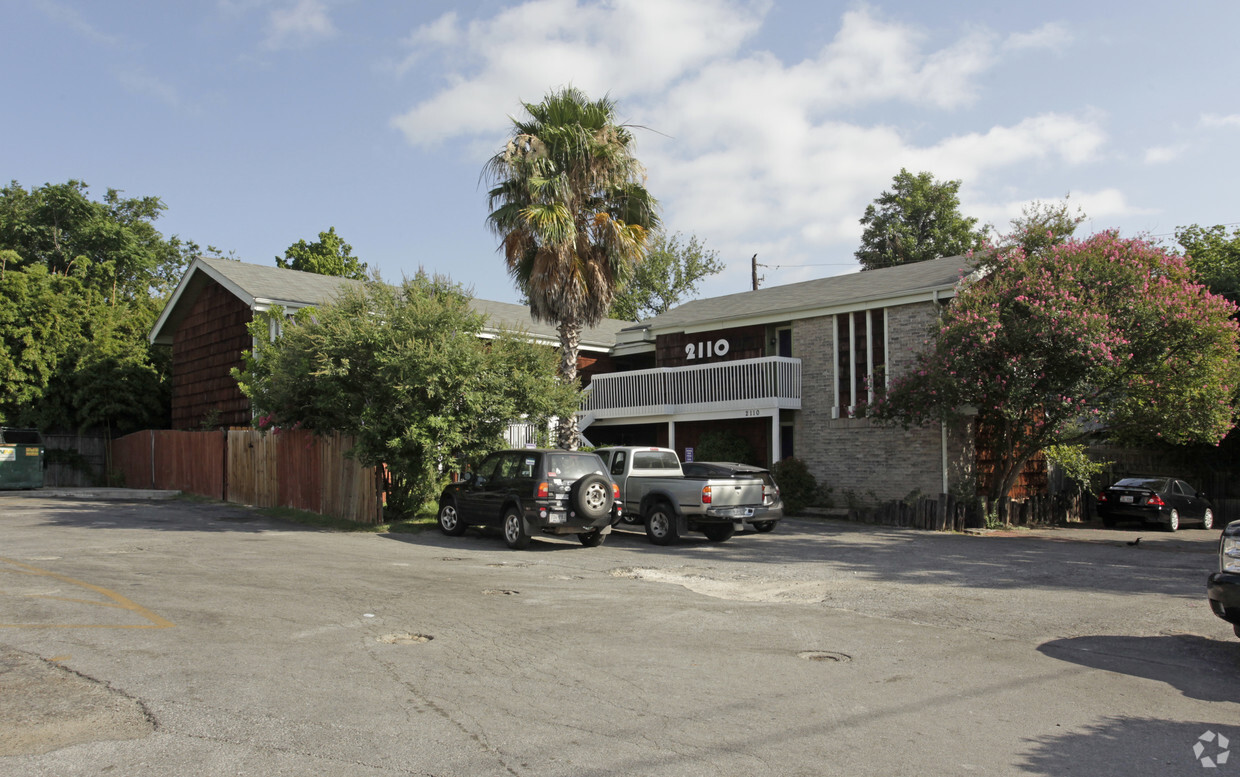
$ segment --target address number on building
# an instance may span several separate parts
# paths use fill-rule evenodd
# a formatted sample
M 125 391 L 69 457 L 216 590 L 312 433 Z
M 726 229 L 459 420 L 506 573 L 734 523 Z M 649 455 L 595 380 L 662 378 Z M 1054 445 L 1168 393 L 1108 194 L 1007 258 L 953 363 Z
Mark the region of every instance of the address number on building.
M 723 357 L 730 351 L 730 345 L 727 339 L 721 338 L 715 341 L 700 341 L 696 343 L 689 343 L 685 344 L 686 360 L 695 360 L 701 358 Z

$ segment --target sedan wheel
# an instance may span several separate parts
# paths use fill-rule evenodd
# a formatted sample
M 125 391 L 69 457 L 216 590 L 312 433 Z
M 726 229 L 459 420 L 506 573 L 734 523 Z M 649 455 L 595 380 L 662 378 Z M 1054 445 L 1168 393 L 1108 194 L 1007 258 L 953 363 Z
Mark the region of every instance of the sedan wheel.
M 1208 530 L 1213 528 L 1213 514 L 1211 509 L 1206 509 L 1202 519 L 1202 528 Z
M 530 541 L 530 536 L 527 532 L 520 512 L 511 507 L 505 514 L 503 524 L 505 541 L 511 549 L 523 549 L 527 547 Z
M 1180 523 L 1178 512 L 1173 509 L 1170 513 L 1167 525 L 1165 527 L 1167 531 L 1174 532 L 1178 530 Z

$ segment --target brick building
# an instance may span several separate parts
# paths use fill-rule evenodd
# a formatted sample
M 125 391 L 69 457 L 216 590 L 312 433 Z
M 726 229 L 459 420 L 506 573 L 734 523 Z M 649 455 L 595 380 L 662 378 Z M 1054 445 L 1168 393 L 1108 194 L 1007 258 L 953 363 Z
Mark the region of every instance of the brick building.
M 865 501 L 899 499 L 913 492 L 937 495 L 971 479 L 976 465 L 971 424 L 933 426 L 906 430 L 879 426 L 854 412 L 869 400 L 868 386 L 907 371 L 924 345 L 942 304 L 952 297 L 962 277 L 973 270 L 967 257 L 949 258 L 692 301 L 619 332 L 612 354 L 618 372 L 595 375 L 583 412 L 581 431 L 591 444 L 660 444 L 687 457 L 706 431 L 730 430 L 746 440 L 760 462 L 771 463 L 791 455 L 803 459 L 820 483 L 853 491 Z
M 940 310 L 972 267 L 965 257 L 949 258 L 692 301 L 639 324 L 608 319 L 583 334 L 580 367 L 587 393 L 579 424 L 585 443 L 661 445 L 687 457 L 706 433 L 725 431 L 746 440 L 758 463 L 771 464 L 790 455 L 804 460 L 820 483 L 853 492 L 866 501 L 898 499 L 915 492 L 933 495 L 972 481 L 977 466 L 972 423 L 904 429 L 878 426 L 854 412 L 868 400 L 868 386 L 909 370 Z M 255 313 L 279 305 L 289 310 L 330 301 L 350 280 L 215 258 L 199 258 L 191 265 L 152 331 L 151 341 L 173 347 L 173 427 L 185 430 L 210 425 L 249 425 L 252 410 L 229 373 L 252 343 L 246 326 Z M 495 327 L 520 328 L 541 343 L 558 344 L 555 327 L 533 322 L 525 306 L 474 299 Z

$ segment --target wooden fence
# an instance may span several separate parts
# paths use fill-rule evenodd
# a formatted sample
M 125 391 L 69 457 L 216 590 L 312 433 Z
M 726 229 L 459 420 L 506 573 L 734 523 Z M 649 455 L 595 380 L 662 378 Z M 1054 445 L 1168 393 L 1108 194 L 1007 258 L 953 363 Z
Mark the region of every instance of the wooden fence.
M 106 482 L 107 458 L 107 441 L 101 433 L 45 433 L 43 437 L 45 453 L 44 487 L 72 487 L 97 486 Z
M 353 445 L 349 437 L 338 434 L 318 436 L 304 430 L 269 434 L 249 429 L 202 432 L 155 430 L 134 433 L 112 442 L 113 469 L 120 474 L 126 487 L 172 489 L 236 503 L 267 507 L 292 507 L 366 524 L 382 522 L 382 500 L 379 476 L 374 467 L 363 467 L 343 454 Z

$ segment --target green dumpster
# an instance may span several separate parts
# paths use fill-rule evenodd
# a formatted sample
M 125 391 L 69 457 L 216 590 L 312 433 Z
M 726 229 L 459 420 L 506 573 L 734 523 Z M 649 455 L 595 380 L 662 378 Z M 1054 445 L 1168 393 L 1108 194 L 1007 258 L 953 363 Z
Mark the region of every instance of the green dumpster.
M 36 429 L 25 429 L 0 427 L 0 490 L 27 489 L 42 488 L 44 476 L 43 462 L 45 451 L 41 435 Z

